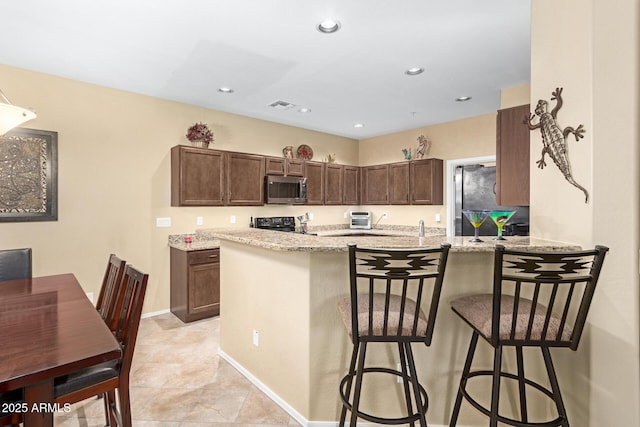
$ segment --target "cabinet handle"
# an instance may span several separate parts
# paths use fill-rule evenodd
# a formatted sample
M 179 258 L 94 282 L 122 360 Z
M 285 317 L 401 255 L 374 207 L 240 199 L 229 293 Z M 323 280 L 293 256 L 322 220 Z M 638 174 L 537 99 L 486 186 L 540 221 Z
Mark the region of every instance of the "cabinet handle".
M 216 258 L 219 256 L 217 255 L 210 255 L 209 258 Z

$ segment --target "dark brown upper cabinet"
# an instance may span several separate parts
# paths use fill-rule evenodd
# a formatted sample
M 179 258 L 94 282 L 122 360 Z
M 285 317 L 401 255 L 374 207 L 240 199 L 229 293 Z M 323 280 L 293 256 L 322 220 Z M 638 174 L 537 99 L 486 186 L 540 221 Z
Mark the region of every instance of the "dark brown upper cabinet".
M 305 172 L 304 176 L 307 178 L 307 205 L 320 205 L 324 204 L 324 175 L 325 171 L 324 164 L 319 162 L 304 162 Z
M 361 177 L 360 168 L 355 166 L 343 166 L 343 205 L 358 205 L 360 202 L 360 181 Z
M 529 206 L 530 196 L 530 131 L 524 121 L 529 116 L 530 108 L 528 104 L 521 106 L 499 110 L 497 116 L 496 163 L 496 201 L 498 205 L 513 206 Z
M 217 206 L 224 205 L 225 182 L 224 163 L 224 152 L 206 149 L 179 145 L 172 148 L 171 153 L 171 206 Z
M 325 194 L 324 205 L 339 205 L 343 204 L 343 165 L 331 164 L 327 163 L 325 166 Z
M 265 157 L 265 175 L 294 176 L 304 176 L 304 162 L 300 159 L 294 159 L 271 157 Z
M 362 203 L 366 205 L 369 204 L 389 204 L 389 167 L 388 163 L 383 165 L 368 166 L 362 168 L 362 178 L 363 186 Z
M 401 163 L 394 163 L 389 165 L 389 200 L 390 204 L 402 205 L 410 203 L 410 197 L 409 162 L 403 162 Z
M 432 159 L 423 159 L 411 161 L 409 170 L 410 174 L 411 204 L 417 205 L 421 204 L 428 205 L 443 205 L 443 160 L 431 158 Z
M 264 156 L 233 152 L 226 152 L 226 180 L 227 186 L 226 205 L 251 206 L 264 205 L 264 187 L 265 165 Z

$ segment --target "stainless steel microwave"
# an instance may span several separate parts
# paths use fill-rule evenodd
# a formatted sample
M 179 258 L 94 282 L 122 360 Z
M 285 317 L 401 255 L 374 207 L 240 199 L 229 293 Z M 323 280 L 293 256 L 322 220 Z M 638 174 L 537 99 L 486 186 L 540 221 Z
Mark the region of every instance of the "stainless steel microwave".
M 265 200 L 267 204 L 305 204 L 307 201 L 307 178 L 295 177 L 266 175 L 265 178 Z

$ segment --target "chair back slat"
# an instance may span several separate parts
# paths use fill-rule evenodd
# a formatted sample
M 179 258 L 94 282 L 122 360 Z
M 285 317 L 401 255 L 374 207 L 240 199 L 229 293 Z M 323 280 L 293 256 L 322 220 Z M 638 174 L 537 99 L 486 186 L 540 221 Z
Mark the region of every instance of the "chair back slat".
M 126 370 L 130 369 L 141 316 L 148 279 L 148 275 L 141 272 L 130 265 L 126 265 L 115 303 L 115 321 L 112 328 L 112 332 L 123 348 L 122 369 Z
M 115 308 L 118 289 L 121 283 L 125 268 L 126 262 L 114 254 L 110 254 L 109 259 L 96 305 L 96 308 L 105 322 L 110 328 L 114 326 L 115 318 Z
M 397 341 L 398 337 L 408 340 L 423 341 L 428 345 L 431 341 L 448 253 L 450 245 L 446 244 L 436 248 L 418 249 L 392 249 L 364 248 L 349 244 L 352 337 L 354 341 L 365 336 L 367 340 L 386 341 Z
M 536 252 L 509 250 L 498 244 L 496 247 L 491 341 L 493 345 L 507 344 L 562 346 L 569 347 L 575 350 L 578 345 L 606 253 L 609 249 L 600 245 L 592 250 L 569 252 Z M 501 328 L 510 328 L 508 335 L 501 334 Z

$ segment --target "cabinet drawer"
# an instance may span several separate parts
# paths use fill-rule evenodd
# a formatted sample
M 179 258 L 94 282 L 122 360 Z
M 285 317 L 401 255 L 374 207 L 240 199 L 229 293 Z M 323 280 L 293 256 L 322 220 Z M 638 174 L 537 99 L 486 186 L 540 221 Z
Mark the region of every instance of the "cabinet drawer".
M 220 261 L 219 256 L 219 249 L 213 249 L 209 250 L 202 250 L 190 252 L 188 254 L 188 264 L 191 265 L 218 262 Z

